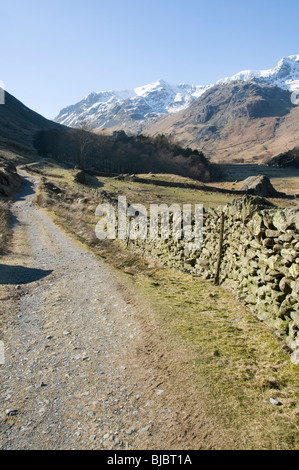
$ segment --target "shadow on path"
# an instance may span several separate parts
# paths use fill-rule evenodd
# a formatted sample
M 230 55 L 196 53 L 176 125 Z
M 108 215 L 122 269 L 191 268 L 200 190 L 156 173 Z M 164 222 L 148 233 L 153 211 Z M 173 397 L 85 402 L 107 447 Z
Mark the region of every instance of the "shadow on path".
M 20 189 L 17 193 L 14 199 L 14 203 L 17 203 L 25 200 L 27 196 L 29 196 L 35 194 L 35 190 L 34 185 L 29 179 L 22 177 L 22 184 Z M 14 214 L 10 211 L 10 221 L 12 226 L 18 225 L 20 223 L 16 215 Z
M 37 281 L 42 279 L 49 275 L 54 271 L 51 270 L 45 270 L 20 266 L 14 266 L 4 265 L 0 264 L 0 284 L 25 284 Z
M 35 193 L 34 187 L 34 183 L 33 183 L 26 178 L 23 177 L 22 181 L 22 185 L 16 196 L 14 200 L 16 202 L 24 200 L 27 197 L 25 196 L 31 195 Z

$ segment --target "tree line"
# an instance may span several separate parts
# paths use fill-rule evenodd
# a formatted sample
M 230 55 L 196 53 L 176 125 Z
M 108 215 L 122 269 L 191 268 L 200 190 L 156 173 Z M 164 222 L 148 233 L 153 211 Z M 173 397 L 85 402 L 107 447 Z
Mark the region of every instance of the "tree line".
M 97 134 L 89 132 L 83 128 L 75 129 L 60 129 L 44 130 L 37 133 L 34 140 L 34 144 L 40 156 L 54 158 L 61 161 L 95 173 L 100 172 L 108 174 L 131 174 L 152 172 L 157 173 L 172 173 L 197 179 L 203 181 L 209 181 L 211 174 L 211 165 L 202 152 L 188 148 L 184 148 L 172 141 L 172 139 L 162 134 L 152 137 L 143 135 L 129 136 L 123 131 L 116 131 L 110 136 Z

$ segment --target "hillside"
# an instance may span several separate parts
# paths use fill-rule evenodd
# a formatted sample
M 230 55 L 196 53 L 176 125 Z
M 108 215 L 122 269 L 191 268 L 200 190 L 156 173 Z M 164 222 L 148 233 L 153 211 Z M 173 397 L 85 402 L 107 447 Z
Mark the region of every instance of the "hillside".
M 63 129 L 64 127 L 56 123 L 45 118 L 27 107 L 13 96 L 7 92 L 5 92 L 5 104 L 0 104 L 0 145 L 5 148 L 24 152 L 33 152 L 34 148 L 33 143 L 35 135 L 38 131 L 54 129 Z
M 144 134 L 155 135 L 160 132 L 173 136 L 184 145 L 188 145 L 194 148 L 199 147 L 214 161 L 232 161 L 237 158 L 239 162 L 246 161 L 265 161 L 276 154 L 294 147 L 299 141 L 299 108 L 292 103 L 290 92 L 280 88 L 252 82 L 242 82 L 238 81 L 218 85 L 208 90 L 185 110 L 148 124 L 144 130 Z

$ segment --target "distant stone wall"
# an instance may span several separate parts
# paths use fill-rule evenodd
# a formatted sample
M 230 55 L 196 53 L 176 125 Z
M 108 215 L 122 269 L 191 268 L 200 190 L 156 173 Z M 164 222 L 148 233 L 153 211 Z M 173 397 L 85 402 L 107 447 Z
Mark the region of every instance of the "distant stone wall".
M 233 288 L 256 315 L 261 320 L 268 324 L 286 343 L 293 352 L 291 358 L 293 363 L 299 363 L 299 209 L 290 209 L 286 210 L 260 205 L 260 198 L 244 197 L 223 208 L 216 209 L 208 209 L 204 212 L 203 247 L 198 251 L 185 254 L 183 242 L 171 239 L 165 240 L 138 240 L 132 241 L 133 247 L 145 255 L 158 259 L 164 264 L 198 274 L 208 279 L 214 280 L 216 275 L 218 260 L 221 211 L 224 211 L 224 229 L 219 278 L 219 283 Z

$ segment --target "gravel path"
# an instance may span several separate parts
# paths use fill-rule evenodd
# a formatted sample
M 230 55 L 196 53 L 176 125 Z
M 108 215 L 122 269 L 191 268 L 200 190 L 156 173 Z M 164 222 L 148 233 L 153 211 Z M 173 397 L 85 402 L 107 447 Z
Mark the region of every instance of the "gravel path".
M 138 358 L 132 356 L 132 345 L 140 330 L 136 308 L 128 302 L 110 267 L 99 260 L 64 234 L 34 202 L 36 181 L 26 175 L 22 189 L 12 209 L 15 224 L 10 252 L 1 259 L 0 274 L 0 287 L 7 289 L 8 297 L 1 297 L 0 308 L 10 299 L 13 309 L 2 317 L 4 327 L 2 336 L 5 344 L 6 364 L 0 367 L 1 380 L 0 429 L 0 449 L 167 449 L 167 430 L 174 419 L 170 411 L 160 400 L 164 390 L 152 388 L 147 392 L 145 377 L 150 377 L 153 371 L 147 370 L 139 374 Z

